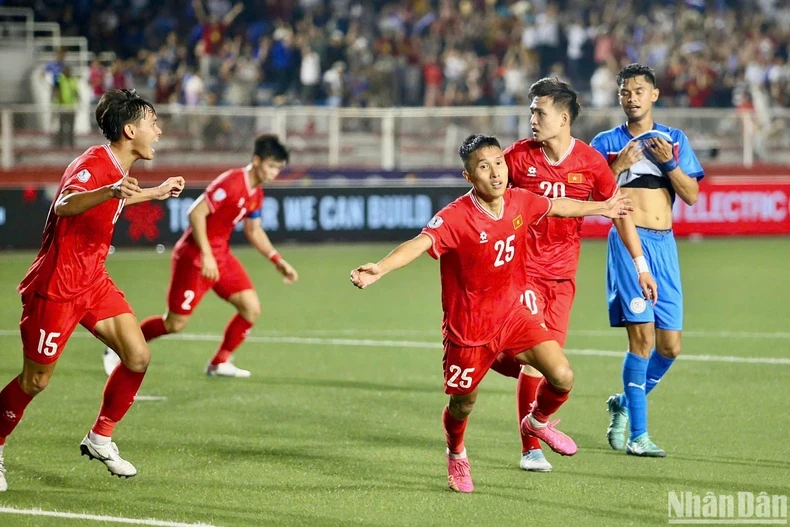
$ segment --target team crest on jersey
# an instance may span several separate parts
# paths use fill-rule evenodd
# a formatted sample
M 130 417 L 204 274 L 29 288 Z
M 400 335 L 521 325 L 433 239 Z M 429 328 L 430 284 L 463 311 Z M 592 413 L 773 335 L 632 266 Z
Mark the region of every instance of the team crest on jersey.
M 85 183 L 90 179 L 91 175 L 91 173 L 86 169 L 85 169 L 81 171 L 76 175 L 77 180 L 83 183 Z
M 631 301 L 629 306 L 631 311 L 635 314 L 639 314 L 643 313 L 646 309 L 647 305 L 645 300 L 639 297 L 634 297 Z
M 581 173 L 568 173 L 568 183 L 572 183 L 577 184 L 583 183 L 583 174 Z
M 520 228 L 523 224 L 524 223 L 521 215 L 518 215 L 517 217 L 513 219 L 513 225 L 514 229 L 516 229 Z
M 481 231 L 479 235 L 481 244 L 489 242 L 488 241 L 488 236 L 486 232 L 485 231 Z
M 537 173 L 537 169 L 533 166 L 531 166 L 528 168 L 527 175 L 530 177 L 536 177 Z
M 440 216 L 435 216 L 428 222 L 427 227 L 432 229 L 436 229 L 442 225 L 443 224 L 443 220 Z
M 223 200 L 227 197 L 227 194 L 225 190 L 221 188 L 220 188 L 214 192 L 212 196 L 213 201 L 218 202 L 222 201 Z

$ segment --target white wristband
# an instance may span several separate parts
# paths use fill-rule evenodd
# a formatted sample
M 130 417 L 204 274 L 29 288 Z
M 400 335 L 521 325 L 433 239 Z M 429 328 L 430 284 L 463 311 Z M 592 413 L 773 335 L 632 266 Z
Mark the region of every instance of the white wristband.
M 649 268 L 644 256 L 640 256 L 633 259 L 634 264 L 636 268 L 638 274 L 649 272 Z

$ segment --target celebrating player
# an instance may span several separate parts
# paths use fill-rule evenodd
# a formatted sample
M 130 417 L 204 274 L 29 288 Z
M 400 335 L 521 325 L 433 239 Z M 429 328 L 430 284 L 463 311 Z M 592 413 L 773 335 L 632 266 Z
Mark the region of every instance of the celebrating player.
M 172 255 L 171 278 L 168 294 L 168 308 L 165 315 L 152 316 L 144 320 L 141 326 L 146 342 L 166 334 L 181 332 L 186 326 L 192 313 L 208 290 L 213 289 L 219 296 L 233 305 L 239 312 L 228 322 L 221 344 L 205 370 L 208 375 L 230 377 L 249 377 L 251 372 L 236 367 L 231 360 L 231 355 L 243 342 L 261 312 L 260 302 L 246 271 L 238 259 L 230 252 L 229 241 L 235 224 L 244 219 L 244 232 L 251 244 L 275 265 L 288 285 L 298 280 L 298 274 L 275 249 L 261 226 L 261 211 L 264 195 L 261 185 L 270 183 L 277 177 L 289 158 L 288 152 L 275 135 L 261 135 L 255 141 L 252 160 L 246 167 L 227 171 L 215 179 L 189 209 L 189 226 L 176 245 Z M 111 346 L 104 353 L 104 368 L 109 376 L 117 364 L 118 359 Z
M 605 160 L 597 151 L 571 135 L 571 127 L 580 110 L 577 94 L 570 85 L 555 78 L 544 78 L 532 85 L 529 92 L 532 116 L 530 122 L 534 137 L 518 141 L 505 150 L 505 157 L 511 176 L 512 185 L 551 198 L 567 197 L 579 200 L 605 200 L 617 193 L 617 186 Z M 583 219 L 551 217 L 529 228 L 536 242 L 528 246 L 527 270 L 528 278 L 527 295 L 533 295 L 542 311 L 552 339 L 564 347 L 576 288 L 575 281 L 581 245 L 580 236 Z M 638 281 L 643 297 L 655 302 L 657 298 L 655 281 L 645 266 L 639 267 L 644 258 L 638 234 L 631 218 L 627 216 L 613 220 L 638 271 Z M 519 422 L 527 415 L 535 401 L 541 375 L 535 368 L 524 365 L 518 379 L 516 394 Z M 522 452 L 520 468 L 531 471 L 550 471 L 552 467 L 541 450 L 539 441 L 533 436 L 522 433 Z
M 57 362 L 77 324 L 81 324 L 99 339 L 119 352 L 121 363 L 107 381 L 99 414 L 95 424 L 80 444 L 82 454 L 102 461 L 113 475 L 131 477 L 138 473 L 133 465 L 119 456 L 118 448 L 111 438 L 116 425 L 128 411 L 143 380 L 150 358 L 150 353 L 131 308 L 108 274 L 105 264 L 116 222 L 124 206 L 156 199 L 162 200 L 179 195 L 184 186 L 183 177 L 170 178 L 156 188 L 140 189 L 136 179 L 127 175 L 131 165 L 138 159 L 153 159 L 153 144 L 161 135 L 154 107 L 131 90 L 110 90 L 103 95 L 96 108 L 96 121 L 110 144 L 91 147 L 66 168 L 46 221 L 41 250 L 19 286 L 23 307 L 20 327 L 24 356 L 22 373 L 7 384 L 0 394 L 0 492 L 7 489 L 3 459 L 4 443 L 22 417 L 27 406 L 47 385 Z
M 351 283 L 363 290 L 388 273 L 409 264 L 424 252 L 439 260 L 442 289 L 444 352 L 443 364 L 445 392 L 451 396 L 442 416 L 447 444 L 448 486 L 456 492 L 473 492 L 473 486 L 464 441 L 467 419 L 477 398 L 478 385 L 500 353 L 532 365 L 546 377 L 540 384 L 535 407 L 520 424 L 524 433 L 540 438 L 559 454 L 572 455 L 578 450 L 573 440 L 555 428 L 548 418 L 566 401 L 573 382 L 573 372 L 561 348 L 546 328 L 540 306 L 527 296 L 522 305 L 526 283 L 526 258 L 534 249 L 528 226 L 542 222 L 545 216 L 578 217 L 586 215 L 602 215 L 613 218 L 624 216 L 630 211 L 627 197 L 617 192 L 606 202 L 583 202 L 566 199 L 551 200 L 520 189 L 508 189 L 508 168 L 499 142 L 492 136 L 471 135 L 458 150 L 464 164 L 464 176 L 474 188 L 441 210 L 416 237 L 402 244 L 377 264 L 369 263 L 351 271 Z
M 607 402 L 610 419 L 607 435 L 611 447 L 637 456 L 664 457 L 666 453 L 652 442 L 647 432 L 647 396 L 666 373 L 680 352 L 683 311 L 683 301 L 677 249 L 672 230 L 672 205 L 676 194 L 689 205 L 694 205 L 698 196 L 698 181 L 705 176 L 684 132 L 653 122 L 652 107 L 659 95 L 654 70 L 639 64 L 630 64 L 621 70 L 617 77 L 620 103 L 627 117 L 625 124 L 597 135 L 591 145 L 607 158 L 612 172 L 621 186 L 630 188 L 637 212 L 633 216 L 646 257 L 637 264 L 643 269 L 646 265 L 657 278 L 662 294 L 661 301 L 654 306 L 643 301 L 632 275 L 621 237 L 614 231 L 609 232 L 607 278 L 610 325 L 614 327 L 626 326 L 630 348 L 624 359 L 622 377 L 625 393 L 612 395 Z M 630 435 L 626 446 L 624 436 L 626 424 L 630 417 Z

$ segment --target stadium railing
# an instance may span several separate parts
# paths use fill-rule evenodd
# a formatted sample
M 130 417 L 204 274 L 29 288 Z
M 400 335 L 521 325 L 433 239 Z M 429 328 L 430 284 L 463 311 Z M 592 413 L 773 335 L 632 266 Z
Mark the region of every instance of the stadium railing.
M 165 104 L 156 106 L 164 136 L 157 146 L 156 165 L 232 165 L 248 155 L 253 134 L 272 132 L 285 139 L 293 151 L 292 166 L 357 167 L 379 170 L 407 170 L 421 168 L 444 168 L 457 166 L 457 148 L 467 134 L 484 132 L 497 135 L 503 145 L 531 135 L 529 108 L 524 106 L 492 107 L 394 108 L 259 107 L 193 107 Z M 790 109 L 773 110 L 768 119 L 758 119 L 753 113 L 729 109 L 678 109 L 655 109 L 655 120 L 684 130 L 702 163 L 721 163 L 750 167 L 757 161 L 790 164 Z M 58 143 L 58 115 L 66 110 L 51 105 L 12 105 L 0 107 L 0 164 L 3 169 L 64 165 L 84 149 L 103 140 L 92 120 L 92 103 L 85 97 L 77 111 L 76 135 L 74 147 Z M 596 133 L 621 124 L 624 116 L 619 108 L 601 110 L 585 109 L 574 125 L 574 136 L 589 142 Z

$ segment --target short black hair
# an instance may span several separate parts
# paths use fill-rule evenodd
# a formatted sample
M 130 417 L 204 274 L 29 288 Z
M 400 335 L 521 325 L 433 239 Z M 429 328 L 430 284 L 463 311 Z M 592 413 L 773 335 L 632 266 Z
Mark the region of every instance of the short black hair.
M 494 136 L 479 134 L 472 134 L 465 139 L 459 149 L 458 152 L 466 169 L 467 163 L 472 153 L 486 147 L 493 147 L 502 148 L 499 142 Z
M 105 137 L 112 143 L 122 139 L 124 126 L 131 123 L 135 123 L 144 118 L 147 112 L 157 115 L 153 104 L 138 95 L 134 89 L 113 89 L 104 93 L 96 107 L 95 116 L 97 124 Z
M 547 77 L 537 81 L 530 87 L 528 95 L 530 100 L 536 97 L 551 97 L 555 106 L 569 111 L 571 123 L 577 118 L 580 112 L 581 108 L 578 98 L 578 93 L 569 83 L 562 81 L 556 77 Z
M 624 82 L 628 79 L 639 76 L 643 76 L 651 83 L 653 87 L 656 87 L 656 78 L 655 71 L 648 66 L 637 63 L 632 63 L 621 69 L 616 78 L 616 80 L 618 87 L 622 86 Z
M 277 135 L 271 134 L 262 134 L 255 139 L 253 156 L 258 156 L 262 161 L 268 158 L 272 158 L 277 161 L 283 161 L 287 163 L 289 160 L 289 150 L 280 141 Z

